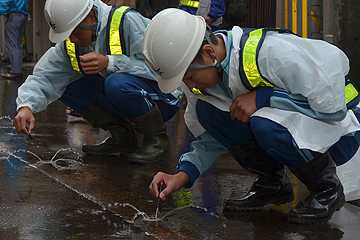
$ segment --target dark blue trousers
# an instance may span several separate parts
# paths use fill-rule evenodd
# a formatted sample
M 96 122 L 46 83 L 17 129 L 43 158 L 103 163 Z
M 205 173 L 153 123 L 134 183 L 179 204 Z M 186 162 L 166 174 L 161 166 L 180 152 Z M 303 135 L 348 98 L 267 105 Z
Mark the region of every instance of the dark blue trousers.
M 283 164 L 290 167 L 295 167 L 300 166 L 310 161 L 320 153 L 305 149 L 299 149 L 288 130 L 282 126 L 268 119 L 257 117 L 252 117 L 249 123 L 244 123 L 238 120 L 231 120 L 229 112 L 225 112 L 202 100 L 198 100 L 196 108 L 197 114 L 199 121 L 209 134 L 226 147 L 229 147 L 254 141 L 271 156 Z M 356 132 L 353 136 L 344 136 L 328 150 L 334 161 L 337 165 L 341 165 L 350 160 L 359 148 L 360 138 L 360 133 Z M 355 115 L 359 119 L 359 113 Z
M 14 12 L 6 16 L 5 27 L 5 39 L 6 51 L 10 61 L 11 65 L 11 73 L 17 74 L 22 72 L 22 64 L 23 56 L 22 41 L 23 31 L 24 33 L 28 20 L 28 16 L 22 13 Z
M 136 118 L 141 116 L 150 111 L 153 107 L 150 101 L 154 101 L 158 106 L 162 114 L 164 123 L 174 116 L 181 102 L 171 94 L 165 94 L 160 91 L 157 82 L 124 73 L 113 73 L 105 79 L 98 75 L 87 75 L 80 79 L 68 85 L 64 93 L 59 100 L 80 114 L 92 102 L 100 106 L 106 110 L 117 116 L 123 117 Z

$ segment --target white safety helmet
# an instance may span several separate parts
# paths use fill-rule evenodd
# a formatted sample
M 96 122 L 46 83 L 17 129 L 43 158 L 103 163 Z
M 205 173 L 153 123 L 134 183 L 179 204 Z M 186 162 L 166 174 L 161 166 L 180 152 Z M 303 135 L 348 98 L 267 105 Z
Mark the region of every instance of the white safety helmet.
M 186 71 L 198 52 L 204 39 L 206 28 L 206 24 L 204 18 L 192 15 L 182 10 L 173 8 L 169 8 L 160 12 L 152 19 L 147 27 L 143 38 L 142 53 L 146 62 L 158 73 L 158 82 L 160 90 L 165 93 L 170 93 L 180 86 L 183 77 Z
M 45 4 L 44 11 L 46 20 L 50 27 L 49 38 L 52 42 L 56 43 L 61 42 L 68 38 L 72 32 L 87 16 L 90 12 L 94 4 L 94 0 L 47 0 Z

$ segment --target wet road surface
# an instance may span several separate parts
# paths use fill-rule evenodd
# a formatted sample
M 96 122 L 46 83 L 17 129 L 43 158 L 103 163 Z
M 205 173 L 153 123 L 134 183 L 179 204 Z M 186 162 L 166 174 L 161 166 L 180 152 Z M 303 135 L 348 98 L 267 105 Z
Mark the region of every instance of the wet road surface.
M 191 189 L 184 189 L 168 197 L 166 201 L 160 203 L 159 217 L 161 221 L 152 221 L 156 211 L 156 199 L 152 198 L 148 192 L 148 187 L 154 175 L 159 171 L 173 173 L 180 155 L 189 150 L 189 143 L 194 139 L 186 129 L 183 118 L 185 103 L 180 108 L 178 114 L 167 123 L 167 130 L 172 142 L 172 151 L 163 162 L 145 165 L 128 163 L 126 158 L 118 156 L 87 156 L 80 150 L 83 142 L 96 143 L 105 138 L 107 133 L 98 129 L 92 129 L 86 122 L 68 118 L 65 113 L 66 108 L 61 102 L 53 102 L 46 111 L 35 114 L 36 126 L 32 134 L 32 140 L 27 136 L 15 132 L 12 121 L 16 113 L 15 101 L 17 89 L 24 79 L 10 80 L 0 79 L 0 239 L 12 240 L 19 239 L 183 239 L 293 239 L 297 240 L 308 239 L 350 239 L 359 239 L 360 206 L 359 201 L 348 203 L 325 224 L 311 225 L 300 225 L 287 222 L 286 213 L 301 199 L 306 197 L 307 189 L 293 177 L 295 196 L 294 202 L 277 207 L 270 205 L 259 211 L 241 212 L 234 212 L 223 210 L 222 203 L 225 198 L 240 196 L 246 193 L 254 179 L 254 175 L 248 173 L 242 169 L 230 155 L 226 154 L 217 161 L 214 166 L 201 176 Z M 25 75 L 31 73 L 32 66 L 24 66 Z M 2 65 L 1 72 L 8 71 L 8 66 Z

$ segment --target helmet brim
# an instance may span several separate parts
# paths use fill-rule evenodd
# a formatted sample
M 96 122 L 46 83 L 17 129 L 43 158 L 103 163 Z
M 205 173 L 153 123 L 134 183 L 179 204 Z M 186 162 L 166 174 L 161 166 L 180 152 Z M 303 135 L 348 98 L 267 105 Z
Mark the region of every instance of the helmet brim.
M 187 67 L 186 69 L 182 70 L 178 75 L 170 79 L 165 79 L 160 75 L 158 75 L 157 79 L 158 81 L 158 85 L 161 91 L 165 93 L 170 93 L 176 90 L 180 86 L 185 73 L 187 71 Z
M 66 31 L 61 33 L 56 33 L 51 27 L 49 33 L 49 38 L 51 42 L 56 43 L 62 42 L 66 40 L 71 34 L 74 29 L 70 29 Z
M 66 40 L 71 34 L 74 29 L 86 18 L 93 8 L 94 4 L 94 0 L 82 0 L 86 2 L 79 3 L 79 6 L 82 6 L 82 9 L 75 9 L 79 11 L 74 12 L 74 16 L 70 17 L 71 21 L 67 21 L 64 23 L 62 18 L 66 18 L 68 16 L 63 12 L 67 13 L 70 9 L 74 9 L 71 0 L 66 1 L 66 8 L 60 8 L 64 1 L 51 0 L 46 1 L 44 11 L 46 20 L 50 27 L 49 33 L 49 37 L 50 41 L 54 43 L 58 43 Z M 62 26 L 63 27 L 56 28 L 56 25 Z M 62 11 L 56 12 L 57 9 L 61 9 Z M 54 24 L 54 26 L 51 25 Z

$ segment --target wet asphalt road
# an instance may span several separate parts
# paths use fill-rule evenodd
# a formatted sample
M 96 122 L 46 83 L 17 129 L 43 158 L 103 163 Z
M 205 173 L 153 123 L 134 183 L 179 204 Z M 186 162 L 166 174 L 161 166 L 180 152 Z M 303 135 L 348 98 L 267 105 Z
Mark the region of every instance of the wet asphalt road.
M 15 104 L 17 89 L 24 79 L 6 80 L 0 78 L 0 239 L 10 240 L 21 239 L 189 239 L 279 239 L 283 240 L 322 239 L 330 240 L 345 239 L 359 239 L 360 206 L 359 201 L 348 203 L 326 224 L 310 225 L 300 225 L 287 222 L 286 213 L 301 199 L 306 197 L 307 189 L 292 176 L 295 192 L 295 202 L 277 207 L 270 205 L 260 211 L 240 212 L 223 211 L 222 203 L 225 198 L 245 195 L 255 176 L 244 171 L 230 155 L 225 155 L 195 183 L 194 187 L 171 195 L 165 202 L 161 202 L 159 214 L 161 221 L 150 221 L 155 214 L 156 202 L 147 191 L 153 176 L 159 171 L 174 173 L 178 157 L 188 150 L 193 137 L 186 129 L 183 118 L 185 104 L 183 104 L 174 118 L 167 122 L 167 130 L 172 142 L 172 151 L 164 161 L 154 164 L 143 165 L 128 163 L 126 158 L 118 156 L 98 157 L 84 155 L 81 149 L 82 144 L 99 142 L 106 137 L 107 133 L 97 129 L 93 129 L 83 121 L 70 121 L 65 114 L 66 107 L 61 102 L 53 102 L 46 111 L 35 114 L 36 127 L 32 134 L 32 141 L 28 136 L 17 134 L 11 122 L 16 113 Z M 24 65 L 25 75 L 31 73 L 33 67 Z M 2 65 L 1 72 L 8 71 L 8 66 Z

